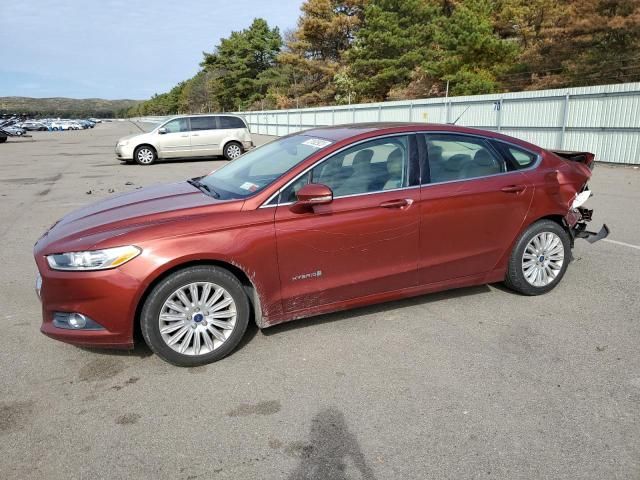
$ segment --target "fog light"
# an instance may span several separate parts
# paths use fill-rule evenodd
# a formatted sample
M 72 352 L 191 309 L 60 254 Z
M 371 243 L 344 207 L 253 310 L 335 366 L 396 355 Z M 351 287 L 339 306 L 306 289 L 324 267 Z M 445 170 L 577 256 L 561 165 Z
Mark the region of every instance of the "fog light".
M 64 329 L 103 330 L 103 327 L 85 315 L 78 313 L 54 312 L 53 323 L 55 327 Z
M 68 323 L 72 328 L 77 329 L 84 328 L 86 325 L 86 318 L 83 314 L 73 313 L 69 315 L 68 319 Z

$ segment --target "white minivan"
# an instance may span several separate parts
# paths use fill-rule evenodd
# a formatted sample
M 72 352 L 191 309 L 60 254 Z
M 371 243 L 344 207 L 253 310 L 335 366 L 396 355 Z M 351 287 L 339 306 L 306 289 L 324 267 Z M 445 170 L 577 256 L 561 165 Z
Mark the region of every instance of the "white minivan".
M 191 115 L 173 117 L 150 132 L 123 137 L 118 142 L 115 149 L 118 159 L 130 162 L 136 162 L 141 165 L 149 165 L 155 163 L 159 159 L 205 157 L 222 155 L 230 160 L 237 158 L 246 150 L 254 147 L 248 127 L 241 117 L 230 115 Z

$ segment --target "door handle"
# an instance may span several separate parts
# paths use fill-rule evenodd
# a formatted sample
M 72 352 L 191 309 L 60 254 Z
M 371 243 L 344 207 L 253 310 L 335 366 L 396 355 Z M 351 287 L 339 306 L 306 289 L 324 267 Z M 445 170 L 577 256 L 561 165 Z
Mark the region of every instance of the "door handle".
M 191 134 L 191 136 L 199 136 L 199 134 Z
M 379 206 L 383 208 L 403 208 L 408 207 L 412 205 L 413 201 L 412 199 L 397 199 L 393 200 L 387 201 L 381 203 Z
M 501 191 L 507 193 L 518 193 L 522 192 L 526 189 L 526 185 L 509 185 L 511 186 L 506 186 L 501 188 Z
M 181 137 L 187 137 L 190 135 L 186 134 L 182 134 Z

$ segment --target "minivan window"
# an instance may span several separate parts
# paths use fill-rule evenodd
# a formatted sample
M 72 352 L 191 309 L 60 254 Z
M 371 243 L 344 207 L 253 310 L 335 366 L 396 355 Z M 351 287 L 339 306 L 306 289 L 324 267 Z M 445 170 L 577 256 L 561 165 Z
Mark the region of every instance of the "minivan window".
M 506 171 L 506 166 L 502 158 L 495 154 L 483 139 L 465 135 L 437 134 L 428 134 L 426 138 L 427 144 L 427 154 L 431 183 L 435 183 L 481 177 L 497 174 Z
M 189 123 L 188 118 L 178 118 L 170 121 L 162 126 L 167 130 L 168 133 L 187 132 L 189 131 Z
M 208 175 L 200 179 L 222 199 L 234 199 L 247 197 L 263 189 L 281 176 L 286 172 L 313 154 L 330 145 L 331 141 L 305 135 L 297 135 L 278 139 L 248 152 Z
M 246 128 L 246 126 L 240 118 L 227 116 L 217 116 L 218 122 L 218 129 L 229 129 L 242 128 Z
M 209 116 L 199 116 L 195 117 L 191 117 L 191 131 L 210 130 L 216 130 L 216 122 L 215 117 Z

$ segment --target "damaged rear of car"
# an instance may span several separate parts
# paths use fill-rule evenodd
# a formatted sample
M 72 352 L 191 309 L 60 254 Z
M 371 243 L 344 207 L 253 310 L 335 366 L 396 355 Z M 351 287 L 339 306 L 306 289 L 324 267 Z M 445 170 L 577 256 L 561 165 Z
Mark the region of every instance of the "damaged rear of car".
M 554 150 L 550 152 L 560 158 L 580 173 L 584 175 L 585 179 L 579 190 L 577 190 L 569 206 L 569 210 L 564 217 L 564 221 L 573 239 L 578 238 L 582 238 L 586 240 L 590 243 L 594 243 L 608 236 L 609 230 L 606 224 L 602 225 L 598 232 L 594 232 L 587 229 L 587 224 L 592 221 L 593 213 L 593 209 L 589 209 L 583 206 L 593 194 L 589 188 L 587 182 L 590 178 L 595 164 L 595 155 L 589 152 Z
M 539 167 L 528 174 L 535 189 L 535 193 L 527 222 L 528 226 L 516 240 L 508 265 L 505 282 L 510 288 L 526 295 L 538 295 L 546 293 L 555 287 L 564 275 L 572 256 L 571 251 L 577 238 L 581 238 L 593 243 L 608 236 L 610 230 L 605 223 L 598 231 L 591 231 L 588 226 L 593 217 L 593 210 L 583 206 L 592 195 L 588 185 L 594 165 L 595 155 L 588 152 L 553 150 L 542 150 L 541 155 L 543 159 Z

